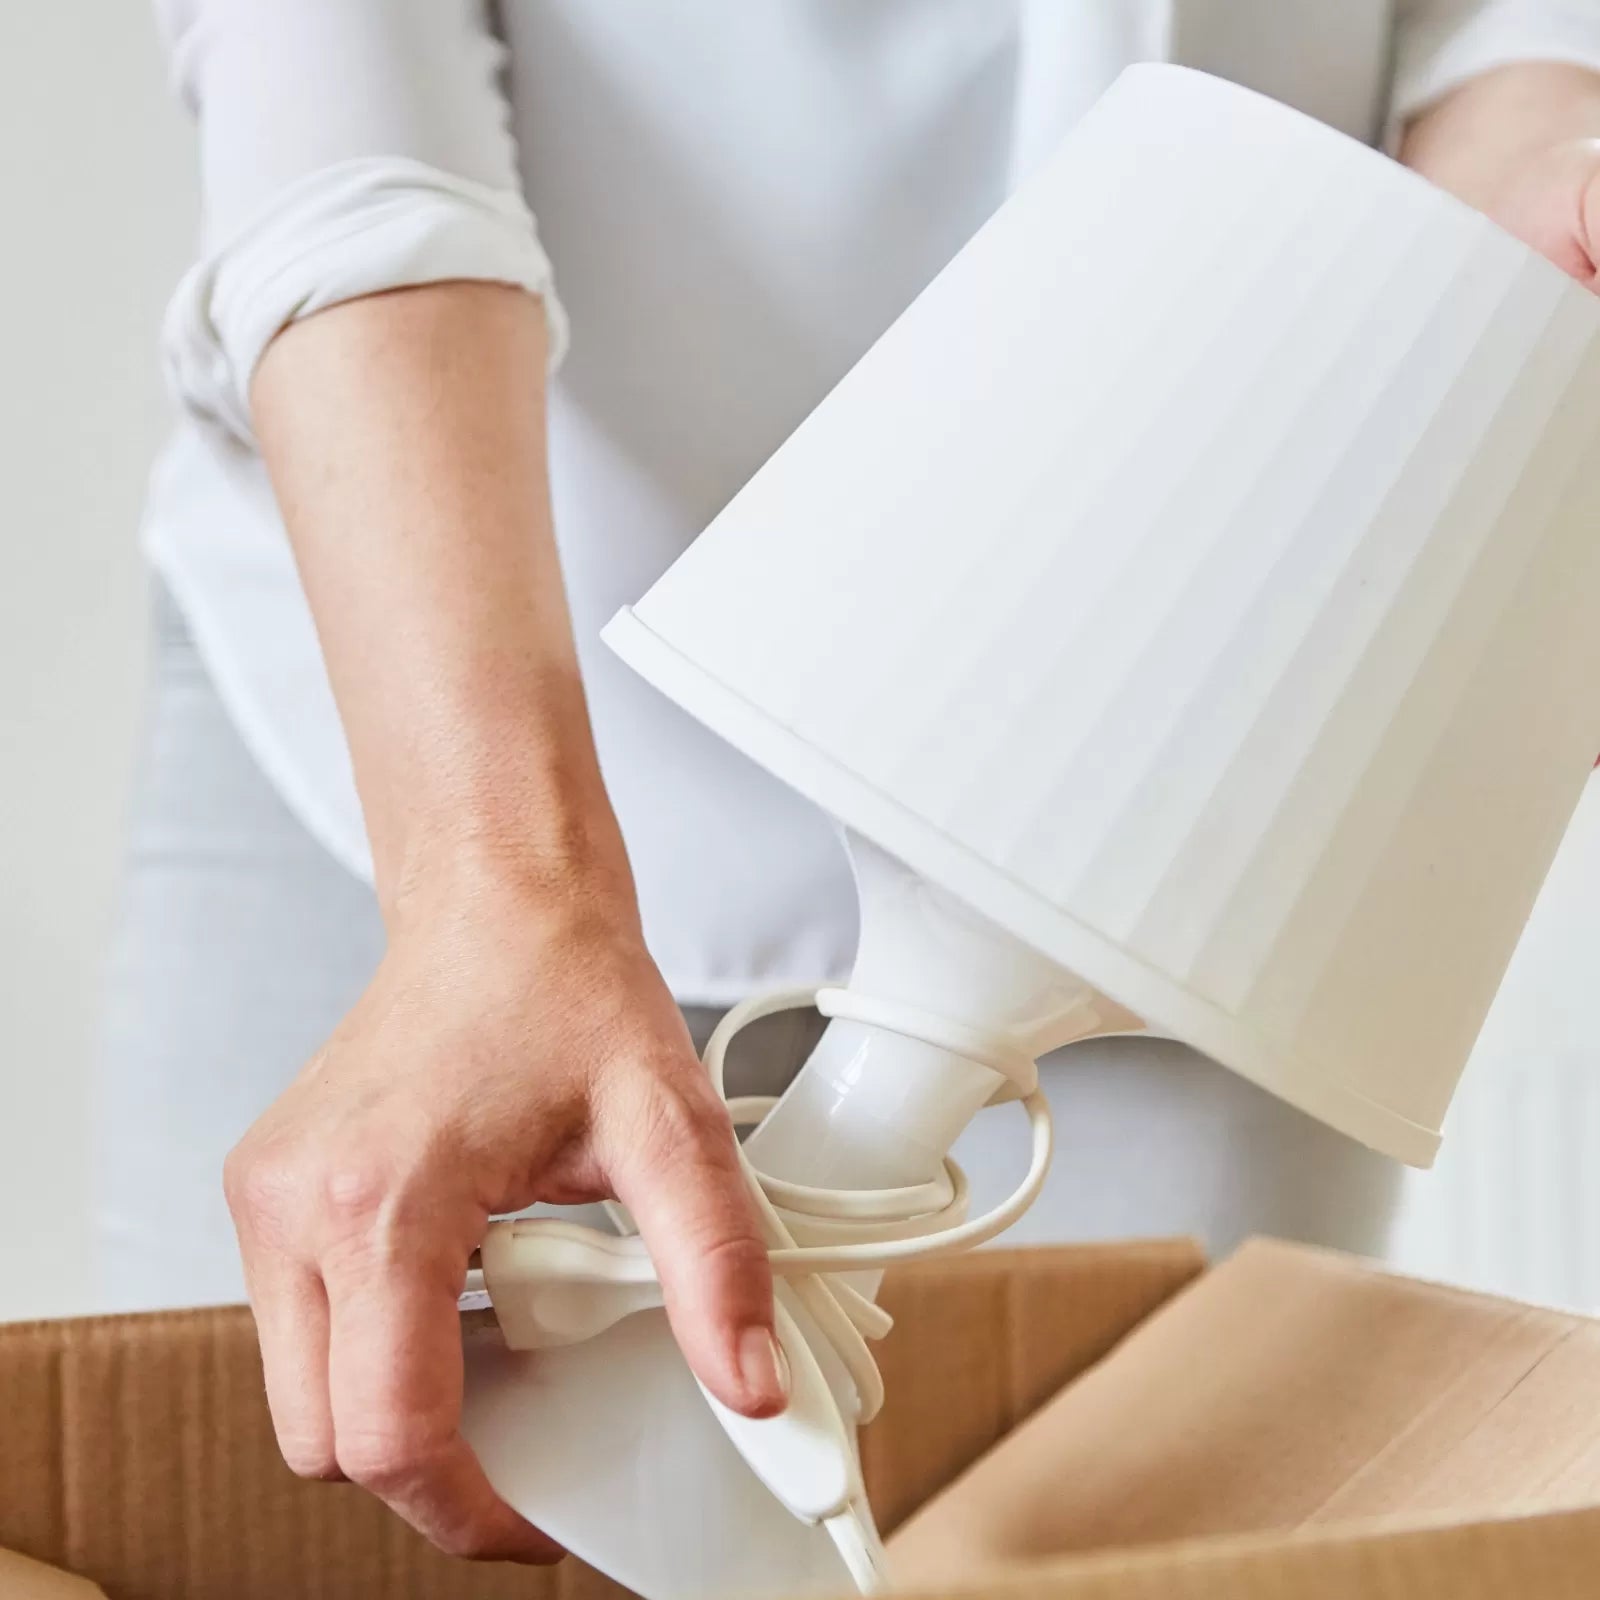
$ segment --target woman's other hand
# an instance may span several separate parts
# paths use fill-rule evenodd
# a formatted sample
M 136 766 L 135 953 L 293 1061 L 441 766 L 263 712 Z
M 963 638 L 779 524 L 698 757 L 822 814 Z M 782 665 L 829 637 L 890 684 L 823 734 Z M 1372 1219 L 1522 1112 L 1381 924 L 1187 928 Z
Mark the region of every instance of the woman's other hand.
M 1404 132 L 1400 159 L 1498 222 L 1589 288 L 1600 292 L 1600 73 L 1553 62 L 1506 66 L 1465 84 L 1415 119 Z

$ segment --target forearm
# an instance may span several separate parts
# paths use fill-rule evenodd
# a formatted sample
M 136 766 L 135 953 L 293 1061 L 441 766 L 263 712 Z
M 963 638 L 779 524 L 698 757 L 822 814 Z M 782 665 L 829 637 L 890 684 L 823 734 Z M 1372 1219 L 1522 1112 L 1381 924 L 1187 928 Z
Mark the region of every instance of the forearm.
M 595 759 L 553 538 L 547 488 L 543 386 L 546 335 L 540 301 L 519 290 L 484 284 L 447 283 L 351 301 L 289 327 L 271 344 L 255 375 L 251 397 L 256 430 L 290 534 L 344 723 L 371 840 L 378 891 L 389 915 L 421 884 L 458 875 L 504 875 L 552 896 L 586 892 L 597 883 L 626 891 L 628 868 Z
M 669 1320 L 696 1378 L 724 1404 L 754 1417 L 782 1409 L 787 1379 L 773 1332 L 772 1275 L 726 1113 L 643 941 L 624 852 L 597 769 L 552 535 L 544 444 L 545 332 L 541 300 L 522 290 L 456 282 L 354 299 L 290 326 L 256 368 L 250 407 L 305 582 L 350 745 L 391 940 L 369 986 L 318 1055 L 230 1154 L 224 1179 L 243 1254 L 276 1431 L 295 1471 L 365 1485 L 449 1553 L 546 1561 L 559 1552 L 499 1496 L 461 1434 L 463 1371 L 457 1293 L 490 1215 L 616 1197 L 630 1210 L 659 1274 Z
M 1528 161 L 1554 146 L 1600 138 L 1600 74 L 1580 66 L 1551 62 L 1510 64 L 1473 79 L 1415 118 L 1404 131 L 1399 159 L 1443 187 L 1487 209 L 1520 176 Z

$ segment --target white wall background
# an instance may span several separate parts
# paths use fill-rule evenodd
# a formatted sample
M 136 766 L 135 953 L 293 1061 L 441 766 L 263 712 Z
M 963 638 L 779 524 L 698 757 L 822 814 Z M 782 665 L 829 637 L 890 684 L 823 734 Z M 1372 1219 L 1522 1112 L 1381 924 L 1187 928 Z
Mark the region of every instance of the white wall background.
M 168 97 L 148 6 L 135 0 L 34 4 L 0 4 L 0 372 L 0 1316 L 70 1310 L 83 1302 L 84 1067 L 94 1024 L 96 973 L 110 909 L 126 770 L 134 734 L 143 651 L 143 582 L 134 544 L 144 478 L 165 419 L 154 345 L 160 311 L 188 251 L 194 203 L 187 129 Z
M 154 341 L 162 304 L 187 256 L 194 204 L 187 133 L 166 92 L 147 8 L 136 0 L 23 5 L 0 4 L 0 167 L 7 206 L 0 227 L 0 1004 L 0 1317 L 66 1312 L 84 1305 L 83 1117 L 99 964 L 110 913 L 127 765 L 135 731 L 142 660 L 144 584 L 134 546 L 144 475 L 165 423 Z M 1593 785 L 1472 1066 L 1437 1173 L 1415 1180 L 1396 1242 L 1396 1260 L 1414 1270 L 1569 1303 L 1600 1306 L 1600 791 Z

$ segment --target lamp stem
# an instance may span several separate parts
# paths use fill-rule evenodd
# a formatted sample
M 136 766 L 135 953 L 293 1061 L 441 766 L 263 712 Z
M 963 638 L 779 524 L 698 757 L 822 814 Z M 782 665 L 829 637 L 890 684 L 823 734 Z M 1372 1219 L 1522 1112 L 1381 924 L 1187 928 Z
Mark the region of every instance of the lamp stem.
M 953 1051 L 842 1018 L 832 1022 L 778 1105 L 748 1141 L 747 1152 L 756 1168 L 782 1179 L 829 1187 L 872 1189 L 920 1183 L 932 1178 L 961 1131 L 1003 1084 L 995 1071 Z M 861 935 L 850 990 L 879 999 L 893 1000 L 981 1030 L 1006 1029 L 1024 1046 L 1041 1053 L 1071 1038 L 1103 1031 L 1114 1013 L 1118 1030 L 1138 1025 L 1072 975 L 964 906 L 858 835 L 846 837 L 861 901 Z

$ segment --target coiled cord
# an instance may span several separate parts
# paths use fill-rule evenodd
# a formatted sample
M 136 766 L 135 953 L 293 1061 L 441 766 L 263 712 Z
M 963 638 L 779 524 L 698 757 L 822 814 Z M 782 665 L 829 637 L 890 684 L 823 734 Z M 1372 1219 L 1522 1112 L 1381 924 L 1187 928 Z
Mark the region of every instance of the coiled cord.
M 856 1422 L 866 1424 L 878 1413 L 884 1399 L 883 1379 L 867 1342 L 884 1336 L 893 1324 L 888 1314 L 837 1276 L 970 1249 L 999 1235 L 1025 1212 L 1042 1188 L 1054 1146 L 1050 1105 L 1038 1088 L 1036 1060 L 1009 1032 L 978 1030 L 902 1003 L 826 987 L 781 991 L 753 998 L 729 1010 L 710 1038 L 702 1060 L 736 1127 L 758 1125 L 777 1102 L 773 1097 L 727 1097 L 724 1080 L 726 1053 L 734 1037 L 749 1024 L 783 1011 L 814 1006 L 827 1018 L 853 1021 L 891 1031 L 986 1066 L 1004 1080 L 991 1104 L 1017 1099 L 1028 1115 L 1033 1142 L 1027 1175 L 1003 1202 L 974 1220 L 965 1219 L 970 1187 L 960 1165 L 946 1156 L 939 1177 L 921 1184 L 877 1190 L 848 1190 L 801 1185 L 760 1173 L 740 1148 L 740 1159 L 769 1249 L 771 1263 L 849 1375 L 857 1396 Z M 864 1593 L 882 1586 L 882 1552 L 865 1507 L 854 1507 L 825 1523 L 853 1577 Z M 797 1245 L 788 1221 L 818 1220 L 850 1236 L 828 1245 Z

